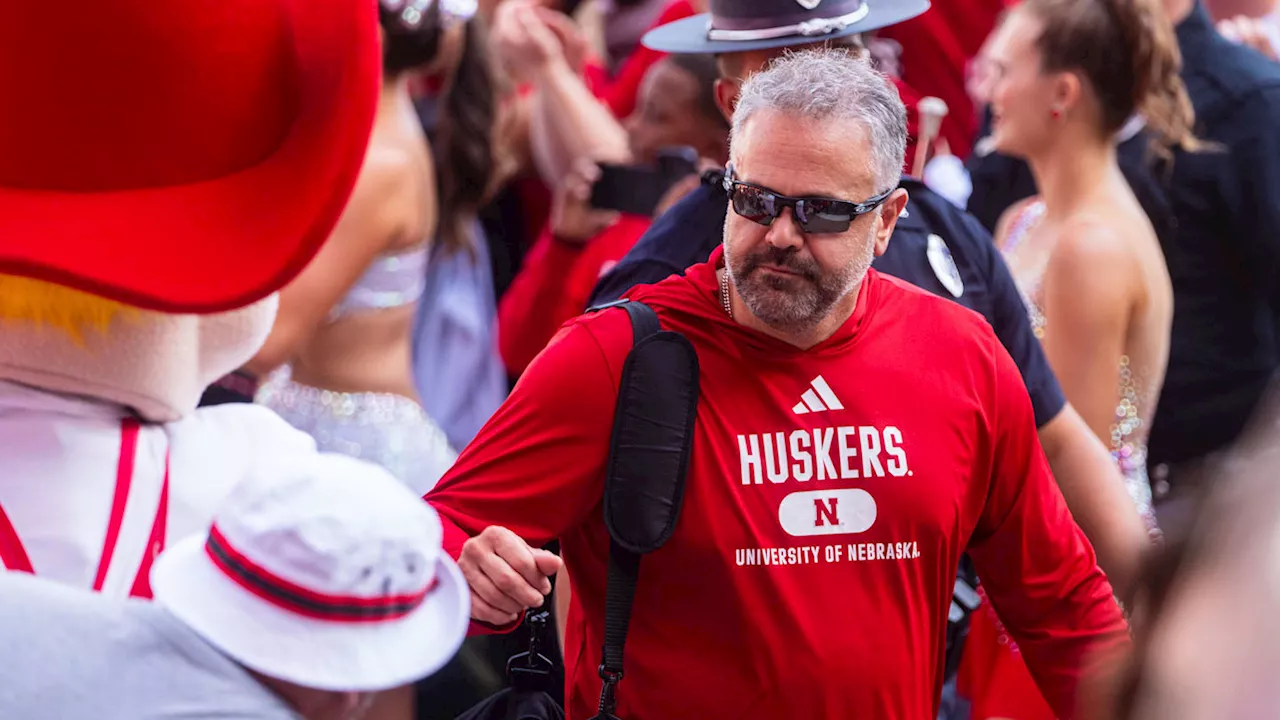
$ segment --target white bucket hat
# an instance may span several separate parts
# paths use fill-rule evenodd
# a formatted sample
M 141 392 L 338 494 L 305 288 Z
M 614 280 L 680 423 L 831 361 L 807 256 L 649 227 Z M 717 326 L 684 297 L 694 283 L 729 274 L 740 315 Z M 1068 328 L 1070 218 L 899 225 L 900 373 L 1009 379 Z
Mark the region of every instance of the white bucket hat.
M 438 516 L 427 504 L 380 467 L 338 454 L 292 456 L 257 470 L 230 493 L 214 520 L 208 536 L 188 537 L 160 555 L 151 575 L 154 598 L 205 640 L 242 665 L 267 676 L 308 688 L 336 691 L 377 691 L 405 685 L 434 673 L 456 655 L 469 625 L 469 590 L 459 569 L 441 549 L 442 529 Z

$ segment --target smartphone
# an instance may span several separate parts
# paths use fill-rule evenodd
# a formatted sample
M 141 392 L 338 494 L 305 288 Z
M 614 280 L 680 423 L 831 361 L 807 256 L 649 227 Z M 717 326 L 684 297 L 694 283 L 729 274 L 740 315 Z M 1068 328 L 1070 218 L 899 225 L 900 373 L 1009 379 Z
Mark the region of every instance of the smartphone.
M 600 164 L 601 175 L 593 187 L 590 202 L 592 207 L 651 217 L 662 198 L 675 183 L 688 176 L 697 173 L 698 155 L 692 147 L 669 147 L 659 151 L 656 164 L 650 165 L 620 165 Z

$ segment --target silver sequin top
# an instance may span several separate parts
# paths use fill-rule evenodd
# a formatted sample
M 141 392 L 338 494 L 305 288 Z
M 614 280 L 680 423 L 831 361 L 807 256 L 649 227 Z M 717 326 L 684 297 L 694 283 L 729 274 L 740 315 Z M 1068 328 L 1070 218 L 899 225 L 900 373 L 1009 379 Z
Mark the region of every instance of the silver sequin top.
M 1144 392 L 1127 355 L 1121 355 L 1118 360 L 1120 370 L 1115 414 L 1110 429 L 1110 450 L 1125 480 L 1127 490 L 1149 530 L 1155 533 L 1155 519 L 1146 464 L 1146 442 L 1150 417 L 1155 408 L 1156 398 Z M 1008 260 L 1042 220 L 1045 210 L 1043 202 L 1035 200 L 1028 203 L 1012 221 L 1000 250 Z M 1037 338 L 1043 340 L 1047 329 L 1045 315 L 1038 302 L 1043 274 L 1043 268 L 1031 278 L 1017 278 L 1030 318 L 1033 331 Z
M 425 291 L 428 250 L 425 246 L 407 251 L 380 256 L 374 261 L 342 300 L 331 312 L 329 317 L 331 321 L 354 311 L 384 309 L 415 303 Z

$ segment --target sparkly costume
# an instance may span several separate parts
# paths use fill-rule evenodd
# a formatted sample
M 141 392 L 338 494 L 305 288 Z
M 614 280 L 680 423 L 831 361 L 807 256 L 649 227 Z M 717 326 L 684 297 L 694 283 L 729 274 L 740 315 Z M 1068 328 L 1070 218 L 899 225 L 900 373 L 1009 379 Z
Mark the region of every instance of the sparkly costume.
M 416 248 L 394 254 L 384 255 L 374 260 L 364 274 L 330 313 L 330 321 L 358 311 L 385 309 L 412 304 L 420 298 L 425 290 L 428 253 L 427 248 Z
M 1016 644 L 1006 631 L 979 587 L 983 605 L 973 616 L 961 671 L 960 692 L 971 701 L 973 718 L 1008 717 L 1018 720 L 1054 720 L 1054 715 L 1041 695 L 1022 659 Z M 1146 465 L 1146 441 L 1150 415 L 1156 407 L 1156 393 L 1142 387 L 1135 375 L 1128 355 L 1120 355 L 1116 410 L 1109 440 L 1110 451 L 1120 470 L 1129 494 L 1150 533 L 1158 534 Z M 1033 199 L 1012 219 L 1001 252 L 1008 258 L 1038 226 L 1045 213 L 1044 202 Z M 1043 340 L 1048 329 L 1044 312 L 1039 303 L 1044 267 L 1036 267 L 1030 278 L 1017 278 L 1036 338 Z
M 270 376 L 259 391 L 257 401 L 273 409 L 293 426 L 310 434 L 321 450 L 345 454 L 379 463 L 417 492 L 425 494 L 452 464 L 456 456 L 444 433 L 415 400 L 397 394 L 336 392 L 292 382 L 290 368 L 286 365 Z M 328 317 L 331 322 L 352 313 L 403 306 L 417 301 L 425 287 L 427 250 L 419 249 L 378 258 Z
M 1110 450 L 1123 476 L 1130 496 L 1150 531 L 1155 531 L 1155 519 L 1146 464 L 1146 441 L 1150 415 L 1155 410 L 1157 393 L 1141 387 L 1132 369 L 1128 355 L 1121 355 L 1118 360 L 1120 370 L 1115 417 L 1110 429 Z M 1008 257 L 1026 238 L 1042 219 L 1045 210 L 1043 202 L 1037 200 L 1030 203 L 1014 218 L 1001 251 Z M 1046 318 L 1037 301 L 1041 288 L 1043 268 L 1040 268 L 1033 279 L 1021 286 L 1035 336 L 1042 340 L 1046 333 Z

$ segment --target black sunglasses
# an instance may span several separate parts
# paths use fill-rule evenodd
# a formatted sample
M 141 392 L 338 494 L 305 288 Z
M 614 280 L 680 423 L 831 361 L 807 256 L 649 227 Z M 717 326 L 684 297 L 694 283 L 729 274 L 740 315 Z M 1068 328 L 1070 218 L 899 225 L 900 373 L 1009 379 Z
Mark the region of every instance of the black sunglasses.
M 739 215 L 759 224 L 768 227 L 788 207 L 792 209 L 795 220 L 802 231 L 808 234 L 825 234 L 846 232 L 855 218 L 871 212 L 881 205 L 893 192 L 892 188 L 863 202 L 856 202 L 820 197 L 793 197 L 782 195 L 766 188 L 734 179 L 732 164 L 724 173 L 723 188 L 730 196 L 734 211 Z

